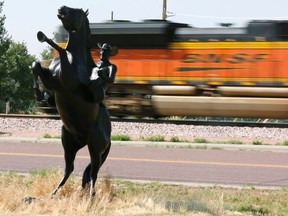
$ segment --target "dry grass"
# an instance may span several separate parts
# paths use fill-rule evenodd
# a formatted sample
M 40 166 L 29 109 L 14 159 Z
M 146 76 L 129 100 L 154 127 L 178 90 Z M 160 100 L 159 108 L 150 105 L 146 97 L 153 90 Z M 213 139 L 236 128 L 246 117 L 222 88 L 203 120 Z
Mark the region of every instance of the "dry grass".
M 151 215 L 166 216 L 179 215 L 183 216 L 190 215 L 204 216 L 213 215 L 288 215 L 288 206 L 287 202 L 288 190 L 282 190 L 225 189 L 217 187 L 215 188 L 196 188 L 184 186 L 166 185 L 158 183 L 143 184 L 117 180 L 111 181 L 107 178 L 99 180 L 96 186 L 97 194 L 95 200 L 89 201 L 88 191 L 82 192 L 80 188 L 81 183 L 78 177 L 71 177 L 66 184 L 53 199 L 49 196 L 62 176 L 61 172 L 56 170 L 32 172 L 29 176 L 23 176 L 13 173 L 5 173 L 0 175 L 0 216 L 36 216 L 40 215 L 65 216 L 115 216 L 126 216 L 130 215 L 147 216 Z M 24 197 L 35 197 L 36 199 L 30 204 L 23 202 Z

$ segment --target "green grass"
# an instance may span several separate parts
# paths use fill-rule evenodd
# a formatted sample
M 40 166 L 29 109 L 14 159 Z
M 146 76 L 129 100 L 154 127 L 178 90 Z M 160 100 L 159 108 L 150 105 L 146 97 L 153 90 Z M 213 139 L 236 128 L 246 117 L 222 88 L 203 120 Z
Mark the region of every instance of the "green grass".
M 242 212 L 250 212 L 254 215 L 268 215 L 269 211 L 269 209 L 265 207 L 259 207 L 251 205 L 242 205 L 244 206 L 239 206 L 239 208 L 237 208 L 237 211 Z
M 52 139 L 53 138 L 60 139 L 61 137 L 60 135 L 56 136 L 53 136 L 47 133 L 46 132 L 43 136 L 43 138 Z
M 43 138 L 46 138 L 49 139 L 53 137 L 49 134 L 45 133 L 43 136 Z
M 203 138 L 196 138 L 192 141 L 195 143 L 209 143 L 209 141 Z
M 177 137 L 171 137 L 169 140 L 169 142 L 190 142 L 188 140 L 184 140 L 179 138 L 180 137 L 175 136 Z
M 111 140 L 116 141 L 130 141 L 131 139 L 131 137 L 127 135 L 112 135 L 111 138 Z
M 256 140 L 251 143 L 254 145 L 263 145 L 262 141 Z
M 160 142 L 175 142 L 190 143 L 188 142 L 195 143 L 200 143 L 204 144 L 207 143 L 211 143 L 210 141 L 204 138 L 195 138 L 192 140 L 188 140 L 182 139 L 176 136 L 169 138 L 171 139 L 167 139 L 163 136 L 159 135 L 155 136 L 153 136 L 147 137 L 142 136 L 139 138 L 134 140 L 137 141 L 142 140 L 140 141 Z M 115 134 L 117 135 L 111 135 L 111 140 L 114 141 L 132 141 L 133 139 L 128 135 Z M 241 145 L 246 143 L 242 142 L 244 141 L 236 140 L 230 140 L 226 141 L 222 141 L 212 142 L 214 143 L 233 144 Z M 62 136 L 53 136 L 47 133 L 43 134 L 43 138 L 49 139 L 54 138 L 58 138 L 59 140 Z M 255 140 L 251 143 L 249 144 L 258 145 L 268 145 L 270 144 L 265 144 L 261 141 L 259 140 Z M 281 143 L 276 144 L 281 145 L 288 146 L 288 140 L 286 140 Z
M 223 148 L 219 147 L 213 147 L 209 149 L 213 150 L 223 150 Z
M 202 146 L 195 146 L 194 149 L 196 149 L 205 150 L 209 148 L 205 145 L 200 145 Z
M 145 141 L 158 142 L 165 142 L 166 141 L 164 136 L 153 136 L 149 137 L 142 137 L 141 139 Z
M 54 174 L 60 170 L 53 168 L 49 169 L 33 169 L 29 171 L 29 173 L 30 175 L 36 177 L 34 176 L 47 177 L 50 175 Z
M 236 145 L 243 144 L 243 142 L 239 140 L 231 140 L 223 142 L 225 144 L 235 144 Z
M 177 137 L 171 137 L 169 141 L 172 142 L 181 142 L 181 140 Z

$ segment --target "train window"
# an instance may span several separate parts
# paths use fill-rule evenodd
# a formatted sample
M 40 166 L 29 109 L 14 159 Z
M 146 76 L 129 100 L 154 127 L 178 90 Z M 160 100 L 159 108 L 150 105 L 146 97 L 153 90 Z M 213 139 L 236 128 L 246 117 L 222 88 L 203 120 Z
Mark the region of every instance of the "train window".
M 278 35 L 281 41 L 282 40 L 286 40 L 284 41 L 288 40 L 288 23 L 287 21 L 283 21 L 279 23 L 278 22 L 277 31 Z
M 255 41 L 266 41 L 266 37 L 262 37 L 259 36 L 255 37 Z
M 251 21 L 248 26 L 248 33 L 251 37 L 252 35 L 256 41 L 280 41 L 278 40 L 287 41 L 288 39 L 288 21 L 264 20 L 258 20 L 256 21 Z
M 187 27 L 187 24 L 173 23 L 168 21 L 158 20 L 150 20 L 142 22 L 128 22 L 94 23 L 90 23 L 91 33 L 91 43 L 93 47 L 99 42 L 106 42 L 117 45 L 120 48 L 126 48 L 130 49 L 137 48 L 150 48 L 154 49 L 161 48 L 166 48 L 172 40 L 175 30 L 180 27 Z
M 237 40 L 235 39 L 226 38 L 225 41 L 230 42 L 235 42 Z
M 220 40 L 218 39 L 208 39 L 209 42 L 218 42 Z

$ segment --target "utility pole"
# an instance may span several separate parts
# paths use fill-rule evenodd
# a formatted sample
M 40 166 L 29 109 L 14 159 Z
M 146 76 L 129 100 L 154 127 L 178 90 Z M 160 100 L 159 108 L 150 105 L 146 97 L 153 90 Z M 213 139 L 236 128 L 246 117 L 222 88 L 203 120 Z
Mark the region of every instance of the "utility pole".
M 165 20 L 166 20 L 167 16 L 167 0 L 163 0 L 162 15 L 162 19 Z
M 114 19 L 114 13 L 115 12 L 111 11 L 111 21 L 115 20 Z

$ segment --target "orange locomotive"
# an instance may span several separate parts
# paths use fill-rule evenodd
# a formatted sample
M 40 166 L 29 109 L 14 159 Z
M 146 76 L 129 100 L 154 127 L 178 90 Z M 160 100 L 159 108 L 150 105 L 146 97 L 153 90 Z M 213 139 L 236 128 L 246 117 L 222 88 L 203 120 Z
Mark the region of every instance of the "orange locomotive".
M 132 114 L 142 116 L 204 116 L 266 118 L 288 118 L 288 21 L 252 21 L 244 28 L 224 27 L 220 28 L 195 28 L 187 25 L 158 20 L 150 20 L 142 22 L 134 22 L 122 21 L 102 23 L 91 23 L 91 44 L 93 49 L 92 53 L 94 60 L 98 62 L 97 42 L 105 42 L 117 46 L 119 50 L 118 55 L 110 59 L 118 68 L 115 84 L 111 87 L 107 93 L 106 103 L 112 115 L 127 115 Z

